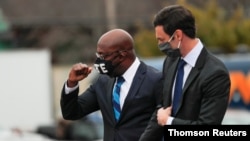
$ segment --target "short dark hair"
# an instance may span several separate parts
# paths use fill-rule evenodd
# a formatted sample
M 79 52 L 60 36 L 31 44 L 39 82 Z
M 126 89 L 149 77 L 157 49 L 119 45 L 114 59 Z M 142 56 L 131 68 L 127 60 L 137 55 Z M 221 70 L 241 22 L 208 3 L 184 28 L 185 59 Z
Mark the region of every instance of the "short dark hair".
M 173 6 L 169 6 L 165 7 L 158 12 L 155 16 L 153 23 L 154 27 L 159 26 L 157 25 L 162 25 L 164 29 L 165 33 L 166 33 L 171 36 L 175 31 L 175 30 L 179 29 L 183 31 L 187 36 L 191 38 L 195 38 L 196 34 L 195 19 L 190 10 L 187 9 L 182 6 L 178 5 L 171 5 Z

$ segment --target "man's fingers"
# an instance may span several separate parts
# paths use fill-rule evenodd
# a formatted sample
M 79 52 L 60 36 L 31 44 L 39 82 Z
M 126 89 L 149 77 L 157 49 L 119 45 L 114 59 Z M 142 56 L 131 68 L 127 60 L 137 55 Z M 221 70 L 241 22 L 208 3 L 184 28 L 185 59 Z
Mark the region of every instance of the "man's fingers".
M 92 70 L 92 68 L 87 66 L 87 65 L 82 63 L 78 63 L 73 66 L 73 71 L 77 72 L 76 73 L 76 75 L 82 75 L 87 76 Z

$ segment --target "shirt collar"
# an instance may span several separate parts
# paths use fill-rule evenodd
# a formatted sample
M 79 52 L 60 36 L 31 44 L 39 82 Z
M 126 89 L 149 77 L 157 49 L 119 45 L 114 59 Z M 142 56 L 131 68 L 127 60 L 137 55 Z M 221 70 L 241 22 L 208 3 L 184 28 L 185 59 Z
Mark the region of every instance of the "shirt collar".
M 123 75 L 123 76 L 125 80 L 125 81 L 129 82 L 133 82 L 132 81 L 138 68 L 140 64 L 140 62 L 138 58 L 137 59 L 137 56 L 135 60 L 132 64 Z
M 183 58 L 187 63 L 193 67 L 195 66 L 197 60 L 199 55 L 200 55 L 201 49 L 202 51 L 203 46 L 202 41 L 201 43 L 200 39 L 198 39 L 198 42 L 192 50 Z

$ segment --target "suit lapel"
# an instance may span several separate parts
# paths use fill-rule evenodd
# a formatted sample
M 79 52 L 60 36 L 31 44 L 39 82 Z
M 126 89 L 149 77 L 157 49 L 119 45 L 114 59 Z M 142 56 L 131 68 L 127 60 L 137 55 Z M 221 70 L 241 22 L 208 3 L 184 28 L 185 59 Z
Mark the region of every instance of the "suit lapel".
M 164 80 L 165 78 L 164 82 L 163 97 L 165 97 L 163 102 L 163 106 L 166 107 L 170 106 L 172 102 L 172 90 L 173 84 L 175 77 L 175 73 L 176 71 L 179 58 L 168 57 L 167 59 L 166 57 L 166 62 L 164 64 Z
M 114 114 L 112 101 L 113 87 L 113 86 L 115 82 L 115 78 L 110 78 L 112 79 L 109 79 L 107 83 L 108 83 L 107 92 L 107 98 L 108 106 L 109 110 L 108 111 L 112 118 L 115 124 L 116 122 L 116 120 Z
M 125 114 L 128 108 L 129 110 L 130 103 L 134 101 L 130 99 L 133 99 L 134 98 L 136 94 L 138 94 L 139 89 L 144 79 L 146 70 L 146 66 L 142 61 L 133 79 L 133 81 L 126 97 L 124 103 L 123 108 L 121 114 L 121 119 L 123 118 L 124 112 Z
M 198 58 L 194 67 L 194 69 L 193 67 L 186 81 L 183 89 L 183 93 L 185 93 L 186 89 L 190 86 L 192 82 L 196 77 L 199 73 L 202 67 L 204 66 L 206 57 L 207 56 L 207 52 L 205 48 L 204 46 Z
M 190 86 L 192 82 L 196 77 L 199 73 L 199 70 L 196 68 L 192 68 L 192 69 L 185 83 L 182 93 L 182 99 L 184 94 L 185 94 L 185 92 L 189 86 Z
M 202 67 L 204 66 L 206 57 L 207 57 L 207 53 L 208 53 L 205 48 L 204 46 L 200 54 L 194 67 L 190 72 L 188 77 L 186 81 L 182 92 L 182 96 L 180 104 L 180 106 L 183 102 L 183 98 L 186 93 L 187 90 L 192 83 L 198 75 L 199 74 Z

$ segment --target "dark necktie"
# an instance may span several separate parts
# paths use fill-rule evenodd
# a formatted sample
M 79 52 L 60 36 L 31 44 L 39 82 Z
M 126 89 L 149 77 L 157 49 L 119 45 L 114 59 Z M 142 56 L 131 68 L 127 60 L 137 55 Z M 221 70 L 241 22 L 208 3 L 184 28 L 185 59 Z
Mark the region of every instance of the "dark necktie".
M 113 91 L 113 101 L 112 99 L 113 103 L 113 107 L 116 120 L 117 122 L 119 119 L 121 111 L 120 104 L 120 89 L 123 82 L 124 82 L 124 78 L 122 77 L 118 77 L 116 84 Z
M 173 103 L 172 110 L 173 113 L 172 114 L 174 117 L 176 113 L 179 106 L 180 101 L 182 93 L 183 78 L 184 74 L 184 67 L 186 63 L 183 59 L 181 59 L 178 64 L 178 68 L 177 68 L 178 70 L 176 78 L 174 93 Z

